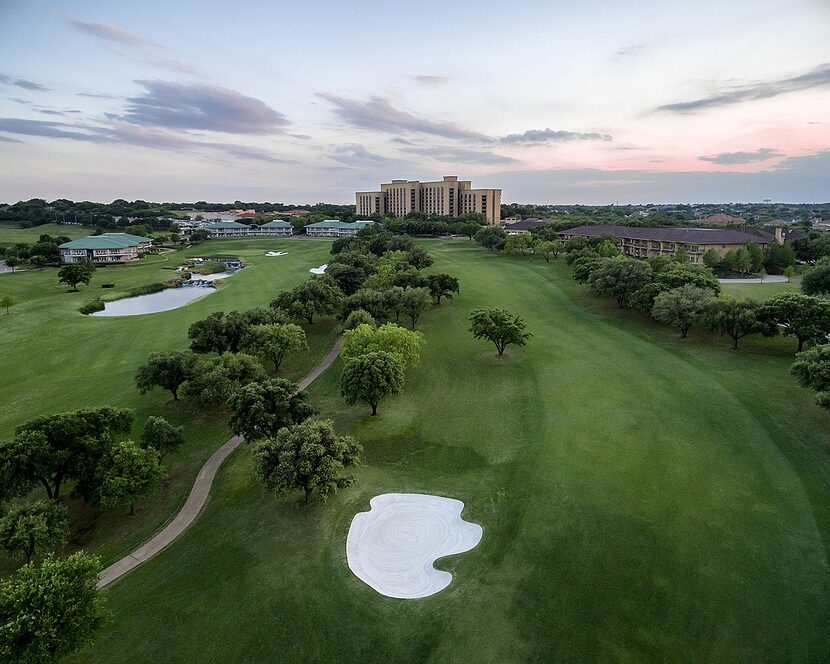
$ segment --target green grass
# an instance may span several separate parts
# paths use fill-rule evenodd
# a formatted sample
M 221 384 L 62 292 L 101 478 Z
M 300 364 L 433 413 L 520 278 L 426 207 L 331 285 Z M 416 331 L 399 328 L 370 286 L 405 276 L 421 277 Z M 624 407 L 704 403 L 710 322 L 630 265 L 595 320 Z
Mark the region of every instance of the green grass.
M 8 245 L 20 242 L 35 243 L 41 234 L 47 234 L 53 236 L 67 236 L 74 239 L 89 236 L 93 231 L 91 227 L 66 224 L 47 224 L 30 228 L 23 228 L 16 224 L 7 223 L 0 223 L 0 245 Z
M 57 282 L 57 269 L 0 275 L 0 294 L 10 294 L 19 302 L 7 315 L 0 313 L 0 356 L 3 360 L 0 436 L 12 436 L 14 427 L 34 417 L 84 407 L 111 405 L 136 409 L 135 438 L 149 415 L 161 415 L 185 427 L 186 441 L 182 449 L 164 459 L 169 472 L 162 487 L 138 504 L 134 518 L 120 511 L 102 513 L 86 508 L 80 503 L 70 503 L 73 522 L 71 548 L 83 547 L 100 554 L 107 564 L 138 545 L 167 522 L 184 501 L 201 464 L 230 436 L 223 413 L 201 413 L 184 403 L 173 403 L 170 394 L 158 389 L 141 397 L 133 381 L 135 370 L 151 352 L 186 347 L 188 325 L 214 311 L 265 306 L 280 291 L 309 277 L 308 268 L 319 265 L 326 258 L 331 242 L 255 241 L 214 241 L 163 257 L 149 256 L 131 265 L 98 268 L 90 285 L 73 294 Z M 170 279 L 174 267 L 186 257 L 220 252 L 238 255 L 252 265 L 226 281 L 219 291 L 177 310 L 133 317 L 87 317 L 77 312 L 79 306 L 95 296 L 113 297 L 132 287 Z M 328 352 L 335 336 L 332 321 L 319 321 L 309 331 L 310 352 L 287 357 L 279 375 L 299 379 Z M 264 257 L 267 248 L 288 251 L 286 256 L 275 258 Z M 115 289 L 101 289 L 103 282 L 115 282 Z
M 763 301 L 781 293 L 788 292 L 801 292 L 801 276 L 795 276 L 788 282 L 754 283 L 725 283 L 721 284 L 723 292 L 737 299 L 753 299 L 757 301 Z
M 367 417 L 366 407 L 346 407 L 337 395 L 339 362 L 308 390 L 313 401 L 344 432 L 351 431 L 366 448 L 356 486 L 323 503 L 302 506 L 300 495 L 279 499 L 264 494 L 253 478 L 250 449 L 241 447 L 221 470 L 205 513 L 177 543 L 108 590 L 112 622 L 74 662 L 430 661 L 435 662 L 828 662 L 830 591 L 826 554 L 830 535 L 830 467 L 827 413 L 812 405 L 810 393 L 797 387 L 787 371 L 794 350 L 792 339 L 746 339 L 736 353 L 724 339 L 693 331 L 688 340 L 591 295 L 572 281 L 564 265 L 493 256 L 465 241 L 426 241 L 439 269 L 460 276 L 461 296 L 422 317 L 427 346 L 421 365 L 410 373 L 404 393 L 381 404 L 378 418 Z M 466 519 L 483 525 L 483 540 L 473 551 L 437 563 L 456 577 L 445 591 L 424 600 L 404 601 L 382 597 L 354 577 L 345 564 L 345 538 L 353 514 L 367 509 L 371 496 L 390 491 L 426 492 L 463 499 Z M 477 306 L 504 306 L 522 315 L 535 335 L 525 350 L 510 349 L 500 360 L 491 345 L 472 340 L 466 331 L 468 311 Z M 38 358 L 38 379 L 29 378 L 23 396 L 43 383 L 49 356 Z M 108 353 L 83 351 L 87 360 L 103 361 L 120 348 L 102 334 Z M 134 329 L 124 344 L 138 343 L 155 325 Z M 93 393 L 83 398 L 96 403 L 102 398 L 94 381 L 83 380 Z M 129 400 L 151 413 L 154 399 L 136 400 L 132 391 Z M 68 361 L 63 351 L 48 366 L 52 372 Z M 178 344 L 184 327 L 168 333 L 170 347 Z M 62 394 L 65 386 L 46 387 L 50 399 Z M 123 368 L 126 395 L 131 367 Z

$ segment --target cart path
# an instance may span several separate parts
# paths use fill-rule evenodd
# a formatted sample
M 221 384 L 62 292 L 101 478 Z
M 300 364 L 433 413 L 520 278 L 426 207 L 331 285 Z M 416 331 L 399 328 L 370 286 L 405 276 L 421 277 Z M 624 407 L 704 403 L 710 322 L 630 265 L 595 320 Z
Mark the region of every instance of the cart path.
M 200 470 L 184 506 L 170 523 L 143 545 L 106 568 L 100 574 L 97 587 L 102 588 L 114 582 L 148 560 L 154 557 L 183 534 L 198 517 L 206 502 L 217 472 L 225 460 L 244 440 L 241 436 L 234 436 L 222 445 L 205 463 Z M 327 369 L 339 356 L 342 346 L 342 338 L 338 337 L 334 345 L 326 357 L 298 383 L 299 390 L 304 390 Z

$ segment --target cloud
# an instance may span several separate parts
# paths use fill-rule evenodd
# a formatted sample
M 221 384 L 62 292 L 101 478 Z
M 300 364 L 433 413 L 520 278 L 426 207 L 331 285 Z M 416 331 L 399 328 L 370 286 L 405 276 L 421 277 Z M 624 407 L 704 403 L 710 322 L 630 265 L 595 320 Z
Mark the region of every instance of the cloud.
M 399 137 L 395 137 L 391 139 L 391 142 L 400 144 L 405 145 L 411 145 L 415 144 L 411 141 Z
M 747 101 L 762 100 L 791 92 L 820 87 L 830 86 L 830 63 L 824 63 L 809 71 L 793 77 L 756 82 L 749 84 L 725 89 L 695 100 L 680 102 L 659 106 L 656 111 L 687 113 L 730 105 Z
M 363 145 L 355 143 L 351 143 L 335 147 L 330 155 L 330 158 L 341 163 L 352 166 L 375 166 L 383 164 L 389 164 L 395 161 L 391 159 L 369 151 Z
M 86 93 L 80 92 L 82 93 L 78 93 L 78 96 L 93 98 L 108 99 L 113 99 L 117 98 L 113 95 L 101 93 Z
M 24 142 L 17 139 L 10 138 L 8 137 L 0 136 L 0 141 L 10 143 L 14 143 L 23 144 Z
M 109 41 L 134 46 L 159 46 L 153 42 L 111 24 L 74 20 L 70 22 L 72 26 L 81 31 L 99 38 Z
M 223 87 L 199 84 L 183 84 L 153 80 L 136 81 L 146 89 L 141 96 L 127 98 L 128 104 L 121 119 L 135 124 L 185 130 L 203 130 L 239 134 L 272 134 L 280 132 L 290 123 L 284 116 L 260 100 Z
M 146 61 L 152 65 L 161 68 L 177 72 L 196 76 L 198 73 L 194 66 L 188 63 L 169 58 L 150 58 Z
M 416 117 L 408 112 L 397 109 L 385 98 L 373 95 L 367 102 L 349 99 L 330 93 L 318 93 L 318 96 L 335 105 L 335 114 L 346 123 L 356 127 L 395 134 L 402 132 L 407 132 L 439 136 L 444 138 L 486 140 L 486 136 L 463 128 L 454 123 L 432 121 Z
M 489 151 L 449 146 L 432 146 L 430 147 L 409 147 L 399 148 L 400 152 L 426 157 L 439 161 L 447 163 L 496 164 L 505 164 L 514 163 L 518 160 Z
M 414 80 L 423 85 L 431 87 L 436 87 L 445 84 L 449 82 L 449 78 L 444 76 L 430 75 L 417 75 L 413 76 Z
M 49 88 L 41 84 L 24 79 L 19 79 L 8 76 L 9 75 L 0 74 L 0 83 L 19 87 L 30 91 L 43 92 L 49 91 Z
M 700 160 L 723 165 L 739 165 L 760 162 L 775 158 L 784 157 L 785 155 L 772 148 L 760 148 L 754 152 L 727 152 L 714 155 L 697 157 Z
M 595 132 L 590 132 L 586 133 L 560 130 L 552 130 L 547 128 L 540 130 L 528 130 L 519 134 L 512 134 L 499 138 L 498 142 L 504 144 L 525 144 L 590 140 L 611 141 L 613 136 Z
M 51 121 L 31 120 L 15 118 L 0 118 L 0 131 L 10 133 L 24 135 L 57 138 L 64 138 L 73 140 L 95 142 L 102 142 L 106 139 L 94 134 L 88 134 L 77 131 L 75 126 L 64 123 Z
M 618 49 L 613 55 L 613 59 L 618 60 L 630 57 L 635 56 L 642 52 L 645 48 L 645 44 L 632 44 Z

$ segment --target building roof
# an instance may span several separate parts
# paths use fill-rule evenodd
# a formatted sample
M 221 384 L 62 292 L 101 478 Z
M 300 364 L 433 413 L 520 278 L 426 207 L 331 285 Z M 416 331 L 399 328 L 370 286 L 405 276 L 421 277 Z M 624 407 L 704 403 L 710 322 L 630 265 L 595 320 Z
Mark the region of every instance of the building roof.
M 218 221 L 204 225 L 204 228 L 209 230 L 214 229 L 246 229 L 250 227 L 246 225 L 235 221 Z
M 509 224 L 507 224 L 503 227 L 505 231 L 522 231 L 540 228 L 551 222 L 546 219 L 541 219 L 531 218 Z
M 567 235 L 594 236 L 608 235 L 614 237 L 647 240 L 698 244 L 742 244 L 752 241 L 760 243 L 769 243 L 775 240 L 772 235 L 756 229 L 751 230 L 722 228 L 714 229 L 670 227 L 653 228 L 633 227 L 606 224 L 581 226 L 560 232 Z
M 123 233 L 108 233 L 95 236 L 89 236 L 61 244 L 58 249 L 119 249 L 137 246 L 139 244 L 153 241 L 149 238 Z
M 745 219 L 722 213 L 719 213 L 708 216 L 701 220 L 703 223 L 718 224 L 740 224 L 745 223 Z
M 273 220 L 268 222 L 261 225 L 260 228 L 293 228 L 289 222 L 281 220 Z

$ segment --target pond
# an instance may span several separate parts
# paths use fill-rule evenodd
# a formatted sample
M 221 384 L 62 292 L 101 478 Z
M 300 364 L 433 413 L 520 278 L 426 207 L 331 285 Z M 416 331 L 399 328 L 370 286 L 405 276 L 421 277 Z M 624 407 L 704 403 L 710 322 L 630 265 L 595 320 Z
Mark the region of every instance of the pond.
M 182 307 L 190 302 L 216 292 L 215 288 L 201 287 L 185 287 L 183 288 L 170 288 L 154 293 L 127 298 L 105 303 L 105 309 L 89 314 L 93 316 L 128 316 L 162 312 Z

